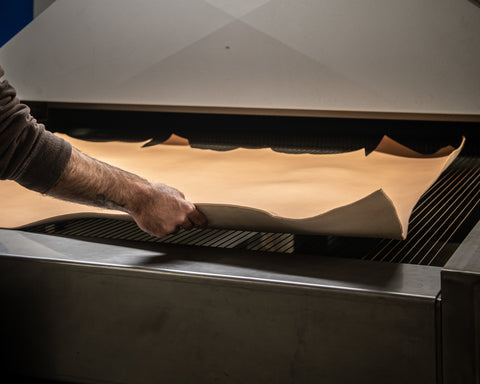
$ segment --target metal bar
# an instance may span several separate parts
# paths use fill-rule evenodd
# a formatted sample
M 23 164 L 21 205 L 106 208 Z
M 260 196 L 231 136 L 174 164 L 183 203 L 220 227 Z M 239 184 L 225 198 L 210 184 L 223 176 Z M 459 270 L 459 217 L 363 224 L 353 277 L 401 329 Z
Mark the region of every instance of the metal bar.
M 77 109 L 100 110 L 112 110 L 154 112 L 194 113 L 211 114 L 257 115 L 264 116 L 320 117 L 337 118 L 375 119 L 400 120 L 435 121 L 470 122 L 480 122 L 480 115 L 476 114 L 462 114 L 428 113 L 390 112 L 364 111 L 348 111 L 304 109 L 296 109 L 256 108 L 205 106 L 154 105 L 132 104 L 81 103 L 56 102 L 48 102 L 48 109 Z M 36 102 L 24 101 L 27 104 Z

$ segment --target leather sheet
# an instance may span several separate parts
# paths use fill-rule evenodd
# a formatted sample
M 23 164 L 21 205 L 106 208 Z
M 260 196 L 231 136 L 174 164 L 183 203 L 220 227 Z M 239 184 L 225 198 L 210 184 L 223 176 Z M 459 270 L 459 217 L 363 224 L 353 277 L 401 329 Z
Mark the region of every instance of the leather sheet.
M 367 156 L 364 150 L 328 155 L 278 153 L 270 149 L 237 149 L 223 152 L 191 148 L 185 140 L 175 137 L 160 145 L 143 147 L 141 143 L 108 142 L 104 143 L 82 141 L 61 135 L 84 153 L 144 177 L 153 182 L 161 182 L 178 188 L 208 216 L 210 226 L 215 227 L 264 231 L 393 238 L 402 239 L 407 236 L 409 216 L 418 200 L 455 158 L 462 148 L 445 147 L 433 155 L 423 156 L 385 137 L 374 151 Z M 65 218 L 91 216 L 116 216 L 129 219 L 128 215 L 58 200 L 26 190 L 13 182 L 5 181 L 0 186 L 1 228 L 19 228 L 33 223 L 46 222 Z

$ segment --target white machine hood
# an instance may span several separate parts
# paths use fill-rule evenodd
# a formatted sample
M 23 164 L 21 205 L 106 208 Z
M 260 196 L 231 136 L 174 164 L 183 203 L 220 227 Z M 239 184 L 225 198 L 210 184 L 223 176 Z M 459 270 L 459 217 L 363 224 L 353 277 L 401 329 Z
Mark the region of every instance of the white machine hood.
M 468 0 L 366 0 L 359 2 L 343 0 L 138 0 L 58 0 L 0 50 L 0 63 L 6 71 L 6 76 L 24 100 L 85 103 L 242 108 L 268 108 L 282 110 L 387 112 L 480 115 L 480 8 Z

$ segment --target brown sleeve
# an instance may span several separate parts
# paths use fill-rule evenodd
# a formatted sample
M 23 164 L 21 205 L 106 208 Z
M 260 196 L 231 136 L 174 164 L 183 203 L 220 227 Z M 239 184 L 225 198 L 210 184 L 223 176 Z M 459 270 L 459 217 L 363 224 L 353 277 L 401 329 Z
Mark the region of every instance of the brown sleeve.
M 0 179 L 8 179 L 13 180 L 27 188 L 43 193 L 47 192 L 57 181 L 64 170 L 70 158 L 72 148 L 69 143 L 47 131 L 43 125 L 38 123 L 30 114 L 30 109 L 25 105 L 21 104 L 16 96 L 16 90 L 6 81 L 0 81 Z M 5 74 L 0 66 L 0 78 Z

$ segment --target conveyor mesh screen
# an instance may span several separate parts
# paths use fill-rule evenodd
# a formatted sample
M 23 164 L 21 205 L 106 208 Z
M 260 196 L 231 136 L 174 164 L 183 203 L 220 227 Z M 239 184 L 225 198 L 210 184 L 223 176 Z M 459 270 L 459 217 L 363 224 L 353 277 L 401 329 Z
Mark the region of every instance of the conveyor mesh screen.
M 362 258 L 372 260 L 413 263 L 413 264 L 444 265 L 453 251 L 459 244 L 478 219 L 480 185 L 479 181 L 480 175 L 479 163 L 477 159 L 463 158 L 456 162 L 427 192 L 415 207 L 410 220 L 410 232 L 408 238 L 402 241 L 383 240 Z
M 314 253 L 323 255 L 389 262 L 443 266 L 479 218 L 480 170 L 480 162 L 477 158 L 463 157 L 457 159 L 439 179 L 424 195 L 415 208 L 410 220 L 408 238 L 402 241 L 383 239 L 353 238 L 328 236 L 298 236 L 290 234 L 257 232 L 217 229 L 195 229 L 188 231 L 181 231 L 161 239 L 154 238 L 141 231 L 133 222 L 121 220 L 96 218 L 73 220 L 34 226 L 27 229 L 29 231 L 93 240 L 131 242 L 137 244 L 155 243 L 169 245 L 195 246 L 289 253 Z

